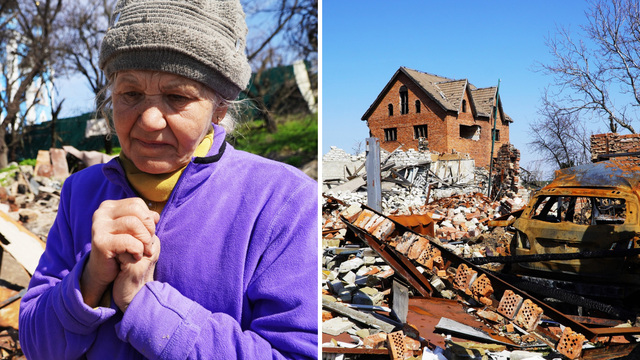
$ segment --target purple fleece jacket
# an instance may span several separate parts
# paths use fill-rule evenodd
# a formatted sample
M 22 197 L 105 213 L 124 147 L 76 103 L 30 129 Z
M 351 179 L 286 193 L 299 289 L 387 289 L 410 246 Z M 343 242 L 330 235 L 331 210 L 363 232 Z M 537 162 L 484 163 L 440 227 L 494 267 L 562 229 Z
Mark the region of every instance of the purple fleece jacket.
M 188 165 L 173 191 L 161 215 L 156 231 L 161 243 L 161 252 L 156 268 L 155 281 L 147 283 L 135 297 L 124 315 L 116 306 L 91 308 L 84 304 L 79 287 L 79 279 L 91 248 L 92 214 L 104 200 L 135 197 L 117 160 L 80 171 L 65 180 L 57 217 L 48 237 L 47 246 L 21 304 L 20 319 L 20 343 L 28 359 L 218 359 L 254 359 L 317 358 L 317 218 L 317 183 L 292 167 L 234 149 L 224 141 L 224 130 L 216 126 L 213 146 L 207 157 L 193 159 Z

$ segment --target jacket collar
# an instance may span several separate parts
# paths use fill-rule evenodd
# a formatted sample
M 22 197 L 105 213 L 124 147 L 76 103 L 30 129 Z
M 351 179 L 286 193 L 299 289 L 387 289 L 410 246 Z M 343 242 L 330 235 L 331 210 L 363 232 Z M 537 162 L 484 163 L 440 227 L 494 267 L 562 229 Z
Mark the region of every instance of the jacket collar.
M 214 137 L 212 146 L 206 157 L 197 157 L 192 159 L 192 162 L 199 164 L 209 164 L 214 163 L 220 160 L 224 154 L 227 147 L 226 140 L 226 131 L 220 126 L 212 123 L 214 130 Z M 103 173 L 108 180 L 113 183 L 120 186 L 125 189 L 129 196 L 135 196 L 135 194 L 129 185 L 122 167 L 117 157 L 115 157 L 103 166 Z

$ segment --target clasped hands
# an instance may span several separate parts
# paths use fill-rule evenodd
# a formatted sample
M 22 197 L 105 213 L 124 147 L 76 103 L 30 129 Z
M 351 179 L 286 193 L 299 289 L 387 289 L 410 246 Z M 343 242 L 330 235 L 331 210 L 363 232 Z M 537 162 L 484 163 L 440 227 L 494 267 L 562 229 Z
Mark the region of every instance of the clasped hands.
M 124 312 L 139 290 L 148 282 L 153 280 L 154 271 L 160 252 L 160 242 L 155 233 L 155 227 L 159 219 L 159 214 L 148 209 L 143 200 L 139 198 L 129 198 L 120 200 L 105 200 L 94 213 L 92 221 L 92 240 L 91 251 L 80 280 L 80 288 L 85 303 L 92 307 L 97 307 L 108 286 L 113 283 L 112 293 L 115 304 Z

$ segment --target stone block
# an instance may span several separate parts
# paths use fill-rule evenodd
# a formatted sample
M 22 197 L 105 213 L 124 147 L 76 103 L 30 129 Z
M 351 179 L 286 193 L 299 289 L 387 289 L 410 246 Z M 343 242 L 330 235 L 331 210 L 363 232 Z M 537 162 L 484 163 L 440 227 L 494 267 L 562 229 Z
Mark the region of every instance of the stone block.
M 360 267 L 364 265 L 364 260 L 359 257 L 355 257 L 351 259 L 346 261 L 345 261 L 340 264 L 339 271 L 341 273 L 345 273 L 350 271 L 359 269 Z
M 352 328 L 354 325 L 352 322 L 345 318 L 341 317 L 337 317 L 326 321 L 322 323 L 322 332 L 332 336 L 336 336 Z

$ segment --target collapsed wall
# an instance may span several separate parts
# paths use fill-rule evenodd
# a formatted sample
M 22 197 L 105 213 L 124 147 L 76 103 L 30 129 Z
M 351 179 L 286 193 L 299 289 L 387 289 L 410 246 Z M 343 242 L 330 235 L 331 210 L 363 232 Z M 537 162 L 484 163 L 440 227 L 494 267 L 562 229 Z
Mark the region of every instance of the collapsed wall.
M 382 207 L 384 212 L 405 212 L 409 208 L 415 208 L 436 200 L 457 195 L 481 193 L 486 195 L 489 177 L 488 169 L 475 167 L 475 161 L 466 154 L 440 154 L 436 152 L 410 150 L 404 151 L 398 149 L 390 153 L 381 148 L 382 186 L 383 190 Z M 323 156 L 322 176 L 323 180 L 323 193 L 336 197 L 347 203 L 366 203 L 366 181 L 362 178 L 366 173 L 365 163 L 367 154 L 352 155 L 332 145 L 330 151 Z M 504 144 L 498 151 L 498 155 L 495 162 L 492 183 L 492 198 L 499 199 L 503 197 L 520 198 L 526 203 L 529 198 L 529 192 L 520 184 L 520 152 L 512 144 Z
M 494 164 L 494 194 L 497 192 L 503 192 L 503 196 L 509 192 L 518 193 L 523 188 L 520 184 L 520 180 L 519 176 L 520 172 L 519 162 L 520 158 L 520 151 L 511 144 L 503 144 L 498 151 L 497 158 Z

